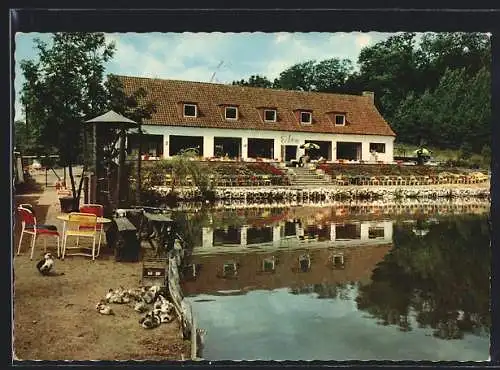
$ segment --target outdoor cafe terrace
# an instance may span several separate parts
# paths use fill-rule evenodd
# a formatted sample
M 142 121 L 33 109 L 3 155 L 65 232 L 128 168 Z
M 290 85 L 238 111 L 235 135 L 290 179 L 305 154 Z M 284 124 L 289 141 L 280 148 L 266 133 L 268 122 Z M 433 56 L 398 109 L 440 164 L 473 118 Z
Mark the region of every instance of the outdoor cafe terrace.
M 423 165 L 408 166 L 400 164 L 349 164 L 324 163 L 320 164 L 307 164 L 306 168 L 320 176 L 325 176 L 331 185 L 429 185 L 452 184 L 471 184 L 487 182 L 489 178 L 488 174 L 480 171 L 469 171 L 464 169 L 436 167 Z M 283 168 L 279 163 L 259 162 L 237 162 L 229 161 L 225 162 L 199 161 L 198 163 L 202 166 L 215 186 L 224 187 L 247 186 L 289 186 L 296 170 L 292 168 Z M 154 186 L 167 186 L 172 185 L 172 175 L 169 169 L 158 171 L 154 161 L 146 161 L 143 165 L 143 180 Z M 189 174 L 179 185 L 189 186 L 194 185 L 193 179 Z

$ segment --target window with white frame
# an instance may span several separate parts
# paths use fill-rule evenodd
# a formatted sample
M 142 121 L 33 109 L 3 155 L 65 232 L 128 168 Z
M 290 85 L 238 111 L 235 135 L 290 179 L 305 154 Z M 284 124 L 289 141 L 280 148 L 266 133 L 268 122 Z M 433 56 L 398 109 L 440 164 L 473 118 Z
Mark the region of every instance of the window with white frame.
M 370 143 L 369 148 L 370 152 L 383 153 L 385 153 L 386 149 L 385 143 Z
M 302 111 L 304 112 L 300 112 L 300 122 L 303 124 L 311 124 L 312 122 L 312 113 L 310 112 L 306 112 Z
M 345 115 L 343 114 L 336 114 L 335 117 L 335 125 L 338 126 L 344 126 L 345 124 Z
M 276 122 L 277 113 L 276 110 L 272 109 L 268 109 L 264 110 L 264 118 L 265 122 Z
M 238 118 L 238 108 L 236 107 L 225 107 L 225 119 L 228 120 L 237 120 Z
M 197 117 L 197 105 L 195 104 L 184 104 L 184 112 L 183 110 L 184 117 Z

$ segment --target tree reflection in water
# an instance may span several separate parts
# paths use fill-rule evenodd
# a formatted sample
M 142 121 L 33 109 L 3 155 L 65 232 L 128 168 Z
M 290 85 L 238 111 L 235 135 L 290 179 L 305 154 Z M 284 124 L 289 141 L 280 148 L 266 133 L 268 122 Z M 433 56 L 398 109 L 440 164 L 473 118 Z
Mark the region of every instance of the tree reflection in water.
M 344 300 L 348 300 L 351 299 L 351 291 L 355 288 L 357 284 L 353 282 L 338 282 L 340 283 L 332 284 L 324 283 L 318 284 L 314 284 L 297 287 L 293 287 L 289 289 L 290 293 L 295 295 L 304 294 L 309 294 L 316 293 L 318 299 L 323 299 L 336 298 Z
M 368 312 L 383 325 L 397 325 L 401 331 L 412 331 L 409 317 L 414 316 L 419 328 L 432 328 L 434 336 L 444 339 L 460 339 L 467 333 L 482 334 L 491 327 L 491 319 L 489 309 L 490 285 L 490 243 L 487 216 L 461 216 L 426 224 L 429 232 L 424 235 L 412 232 L 413 225 L 395 224 L 394 233 L 394 247 L 377 266 L 373 271 L 372 280 L 369 284 L 360 286 L 357 301 L 358 309 Z

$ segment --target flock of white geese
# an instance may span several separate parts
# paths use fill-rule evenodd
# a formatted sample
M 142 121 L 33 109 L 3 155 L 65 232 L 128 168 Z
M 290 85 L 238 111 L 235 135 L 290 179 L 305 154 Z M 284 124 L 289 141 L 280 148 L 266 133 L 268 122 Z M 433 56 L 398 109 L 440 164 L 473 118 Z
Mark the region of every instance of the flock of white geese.
M 174 305 L 166 299 L 162 292 L 161 287 L 156 285 L 149 287 L 142 287 L 134 289 L 125 289 L 121 287 L 117 289 L 110 289 L 104 298 L 96 306 L 97 312 L 104 315 L 115 315 L 110 304 L 126 304 L 133 303 L 133 307 L 136 312 L 144 314 L 139 321 L 142 327 L 149 329 L 155 328 L 159 326 L 163 323 L 171 323 L 175 318 L 175 312 Z

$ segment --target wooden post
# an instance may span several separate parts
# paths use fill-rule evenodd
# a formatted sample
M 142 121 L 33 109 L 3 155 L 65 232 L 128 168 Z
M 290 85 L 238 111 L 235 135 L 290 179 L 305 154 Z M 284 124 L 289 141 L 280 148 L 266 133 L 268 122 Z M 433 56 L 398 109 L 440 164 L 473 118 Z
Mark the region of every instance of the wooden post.
M 142 141 L 142 129 L 140 125 L 139 124 L 138 131 L 138 151 L 137 166 L 136 187 L 136 192 L 135 201 L 136 205 L 140 205 L 141 203 L 141 163 Z
M 96 196 L 96 175 L 92 173 L 90 173 L 89 176 L 89 203 L 97 203 Z
M 126 137 L 125 129 L 121 129 L 120 134 L 119 160 L 118 173 L 117 177 L 116 186 L 115 203 L 117 207 L 120 207 L 122 198 L 121 195 L 122 188 L 121 184 L 124 171 L 125 151 L 125 135 Z
M 90 203 L 89 200 L 89 178 L 90 177 L 86 176 L 84 178 L 83 188 L 84 186 L 84 203 L 86 204 Z

